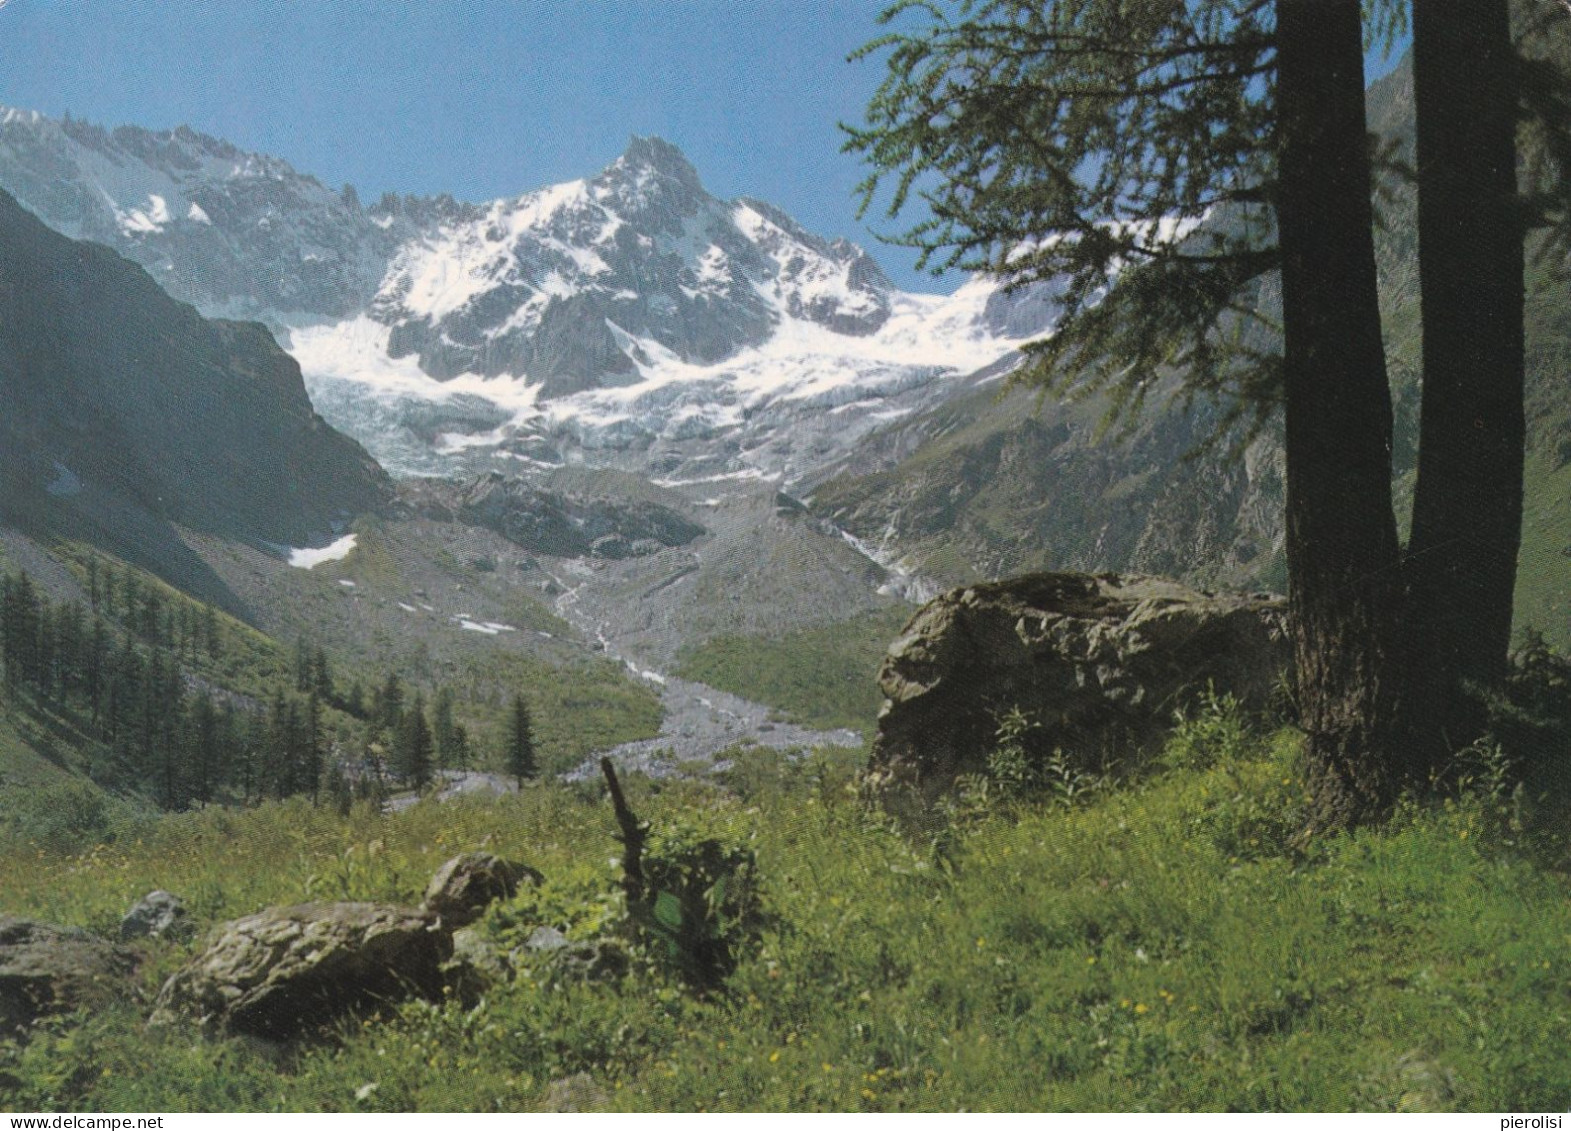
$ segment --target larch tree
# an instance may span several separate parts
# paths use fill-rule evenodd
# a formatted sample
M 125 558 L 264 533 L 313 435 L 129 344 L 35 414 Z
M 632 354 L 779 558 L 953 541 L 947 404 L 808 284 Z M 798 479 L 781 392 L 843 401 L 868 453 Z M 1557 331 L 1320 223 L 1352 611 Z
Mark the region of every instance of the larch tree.
M 1473 740 L 1486 726 L 1484 693 L 1499 688 L 1506 674 L 1523 508 L 1524 414 L 1524 223 L 1518 200 L 1516 129 L 1520 95 L 1508 0 L 1421 0 L 1413 9 L 1413 71 L 1416 112 L 1416 168 L 1423 361 L 1418 476 L 1404 567 L 1408 592 L 1409 693 L 1404 713 L 1414 778 L 1443 771 L 1448 752 Z
M 894 241 L 920 249 L 922 266 L 984 270 L 1017 285 L 1052 285 L 1063 309 L 1051 335 L 1031 345 L 1017 378 L 1064 396 L 1106 396 L 1112 416 L 1137 410 L 1154 395 L 1221 405 L 1223 426 L 1256 431 L 1282 420 L 1287 468 L 1286 537 L 1300 716 L 1308 741 L 1312 830 L 1375 820 L 1402 788 L 1436 762 L 1441 742 L 1473 738 L 1481 719 L 1458 713 L 1431 727 L 1422 703 L 1449 703 L 1459 681 L 1496 682 L 1505 667 L 1521 493 L 1520 237 L 1509 172 L 1516 95 L 1499 0 L 1420 0 L 1417 26 L 1419 155 L 1425 354 L 1422 442 L 1413 543 L 1403 561 L 1391 501 L 1392 412 L 1380 333 L 1362 70 L 1365 24 L 1388 36 L 1408 15 L 1397 0 L 1326 0 L 962 0 L 950 5 L 907 0 L 884 13 L 894 30 L 858 54 L 885 53 L 889 72 L 846 144 L 872 167 L 861 188 L 864 211 L 887 188 L 893 217 L 918 195 L 928 215 Z M 1469 206 L 1497 235 L 1476 242 L 1457 226 Z M 1489 286 L 1468 298 L 1461 273 L 1484 271 Z M 1484 632 L 1453 611 L 1479 605 Z M 1481 430 L 1488 441 L 1462 455 L 1467 437 Z M 1468 319 L 1439 327 L 1471 301 Z
M 1397 536 L 1391 497 L 1392 410 L 1381 335 L 1373 235 L 1372 182 L 1365 131 L 1362 24 L 1359 0 L 1277 0 L 1276 209 L 1282 288 L 1284 445 L 1286 458 L 1286 542 L 1301 725 L 1306 733 L 1312 824 L 1318 828 L 1355 824 L 1381 815 L 1398 793 L 1401 772 L 1391 759 L 1401 672 L 1394 659 L 1401 594 Z
M 400 718 L 395 740 L 395 759 L 398 773 L 418 789 L 423 789 L 432 782 L 434 744 L 431 729 L 426 717 L 423 695 L 417 690 L 408 708 Z

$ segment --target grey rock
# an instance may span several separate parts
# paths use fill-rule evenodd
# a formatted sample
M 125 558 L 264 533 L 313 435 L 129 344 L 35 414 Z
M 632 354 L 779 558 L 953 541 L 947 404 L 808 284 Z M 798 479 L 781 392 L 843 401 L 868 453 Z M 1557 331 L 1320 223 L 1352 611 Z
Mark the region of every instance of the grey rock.
M 536 952 L 550 952 L 562 949 L 570 945 L 569 940 L 560 930 L 551 926 L 541 926 L 534 930 L 524 944 L 526 950 Z
M 434 875 L 425 892 L 424 909 L 441 920 L 447 928 L 461 927 L 473 922 L 482 915 L 492 901 L 513 897 L 524 878 L 540 883 L 541 875 L 528 866 L 503 860 L 493 854 L 476 852 L 462 854 L 445 862 Z
M 549 1083 L 542 1110 L 546 1112 L 563 1113 L 577 1113 L 601 1110 L 609 1101 L 609 1094 L 587 1073 L 581 1072 L 572 1076 L 555 1079 Z
M 43 1014 L 100 1003 L 133 992 L 130 977 L 138 964 L 135 955 L 78 929 L 63 928 L 9 916 L 0 916 L 0 1031 L 27 1026 Z
M 566 557 L 596 557 L 617 560 L 654 553 L 666 548 L 687 545 L 707 531 L 670 507 L 646 500 L 577 497 L 538 488 L 523 479 L 490 472 L 459 483 L 430 480 L 406 484 L 401 492 L 406 506 L 414 513 L 439 521 L 453 521 L 490 529 L 529 552 Z
M 187 936 L 193 932 L 185 905 L 177 896 L 162 890 L 155 890 L 137 901 L 128 911 L 122 920 L 119 930 L 121 940 L 127 940 L 144 937 L 161 938 L 175 938 Z
M 1016 707 L 1037 725 L 1026 737 L 1028 756 L 1040 757 L 1062 749 L 1082 768 L 1098 770 L 1138 760 L 1153 751 L 1172 724 L 1174 712 L 1209 687 L 1235 695 L 1251 710 L 1266 706 L 1290 661 L 1286 601 L 1275 596 L 1207 593 L 1161 578 L 1137 575 L 1045 573 L 951 590 L 921 608 L 883 660 L 878 684 L 886 697 L 864 786 L 892 807 L 927 804 L 952 786 L 959 775 L 984 771 L 1001 716 Z
M 169 978 L 158 995 L 150 1025 L 163 1026 L 190 1019 L 211 1035 L 227 1032 L 283 1041 L 352 1009 L 398 1000 L 413 994 L 438 999 L 444 982 L 442 968 L 453 952 L 452 936 L 426 911 L 373 903 L 317 903 L 266 910 L 219 926 L 203 952 Z
M 496 985 L 504 983 L 512 977 L 513 967 L 509 956 L 487 940 L 475 928 L 464 928 L 453 933 L 453 955 L 443 966 L 443 973 L 449 988 L 462 1001 L 472 1003 Z
M 550 957 L 546 970 L 547 980 L 556 984 L 615 981 L 627 974 L 631 967 L 630 957 L 622 944 L 612 939 L 595 939 L 575 942 L 547 951 Z
M 602 558 L 618 560 L 633 556 L 632 544 L 622 535 L 613 533 L 604 535 L 598 538 L 592 543 L 590 551 L 592 556 Z

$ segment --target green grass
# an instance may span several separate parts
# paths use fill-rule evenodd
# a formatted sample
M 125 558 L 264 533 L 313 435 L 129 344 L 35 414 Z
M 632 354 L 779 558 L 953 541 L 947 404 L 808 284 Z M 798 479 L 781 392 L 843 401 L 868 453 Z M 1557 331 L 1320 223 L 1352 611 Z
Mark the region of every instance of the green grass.
M 846 728 L 870 733 L 882 700 L 875 676 L 889 644 L 896 638 L 913 611 L 910 606 L 900 605 L 869 612 L 836 624 L 800 630 L 776 637 L 722 636 L 685 648 L 678 658 L 676 674 L 776 708 L 788 721 L 816 728 Z
M 1526 854 L 1505 810 L 1480 796 L 1403 811 L 1384 829 L 1326 840 L 1301 857 L 1284 846 L 1301 793 L 1295 736 L 1240 737 L 1233 727 L 1189 727 L 1155 774 L 1075 807 L 1025 803 L 990 812 L 962 805 L 937 846 L 911 843 L 855 803 L 843 768 L 811 760 L 762 776 L 741 796 L 704 785 L 633 783 L 632 804 L 659 829 L 680 821 L 754 850 L 768 924 L 722 993 L 700 999 L 646 964 L 615 984 L 557 987 L 527 971 L 474 1005 L 407 1003 L 386 1017 L 352 1021 L 280 1058 L 237 1042 L 145 1031 L 135 1005 L 51 1022 L 27 1045 L 0 1041 L 0 1104 L 35 1110 L 529 1110 L 545 1104 L 551 1081 L 586 1072 L 602 1105 L 624 1109 L 1561 1110 L 1571 1090 L 1571 903 L 1566 875 Z M 304 898 L 412 899 L 442 858 L 481 845 L 541 868 L 548 886 L 489 913 L 480 928 L 505 945 L 542 918 L 587 935 L 618 900 L 610 807 L 586 792 L 544 787 L 496 803 L 426 804 L 391 818 L 360 810 L 344 821 L 299 803 L 165 818 L 143 838 L 77 857 L 18 851 L 0 857 L 4 910 L 107 931 L 132 899 L 157 886 L 183 893 L 204 923 Z M 147 994 L 190 953 L 190 945 L 146 944 L 142 987 Z
M 592 752 L 625 742 L 658 736 L 663 711 L 658 695 L 645 684 L 631 680 L 621 665 L 602 659 L 585 659 L 558 667 L 522 654 L 499 651 L 460 659 L 455 675 L 442 681 L 451 684 L 463 702 L 461 712 L 479 747 L 479 763 L 500 759 L 507 712 L 514 692 L 523 692 L 530 707 L 541 772 L 551 775 L 574 767 Z

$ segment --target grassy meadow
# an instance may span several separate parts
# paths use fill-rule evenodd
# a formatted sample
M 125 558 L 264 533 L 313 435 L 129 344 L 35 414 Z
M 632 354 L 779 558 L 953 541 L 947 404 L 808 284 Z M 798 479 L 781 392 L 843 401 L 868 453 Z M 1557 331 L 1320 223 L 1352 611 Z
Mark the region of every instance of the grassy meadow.
M 1452 801 L 1408 805 L 1387 826 L 1294 848 L 1302 790 L 1294 732 L 1253 730 L 1224 703 L 1178 725 L 1161 761 L 1135 781 L 1015 796 L 997 782 L 977 781 L 920 836 L 897 831 L 855 797 L 854 761 L 816 754 L 789 764 L 745 753 L 721 782 L 630 782 L 630 802 L 654 827 L 750 850 L 762 915 L 735 936 L 737 967 L 719 988 L 699 993 L 630 928 L 621 900 L 611 808 L 595 789 L 544 784 L 503 799 L 429 803 L 389 816 L 361 806 L 344 818 L 300 800 L 165 816 L 75 853 L 36 848 L 13 837 L 0 857 L 4 911 L 111 933 L 130 902 L 155 887 L 180 893 L 204 926 L 275 904 L 315 899 L 415 900 L 437 865 L 458 851 L 483 848 L 540 868 L 547 882 L 491 909 L 478 929 L 505 951 L 544 923 L 574 938 L 625 937 L 633 963 L 625 977 L 567 984 L 527 961 L 477 999 L 405 1003 L 380 1016 L 342 1019 L 285 1051 L 142 1026 L 152 995 L 197 944 L 142 942 L 141 1002 L 45 1022 L 28 1041 L 0 1040 L 0 1106 L 25 1110 L 532 1110 L 557 1104 L 637 1110 L 1561 1110 L 1571 1090 L 1571 903 L 1560 808 L 1508 787 L 1500 759 L 1481 756 Z

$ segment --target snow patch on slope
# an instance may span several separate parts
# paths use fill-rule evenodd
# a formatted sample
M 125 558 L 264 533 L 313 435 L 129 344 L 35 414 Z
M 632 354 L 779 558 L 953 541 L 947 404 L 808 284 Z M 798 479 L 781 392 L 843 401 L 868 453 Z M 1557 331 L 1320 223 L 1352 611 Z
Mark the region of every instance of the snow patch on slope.
M 289 565 L 297 568 L 310 569 L 326 562 L 343 560 L 354 549 L 358 535 L 349 534 L 321 548 L 288 548 L 287 559 Z

